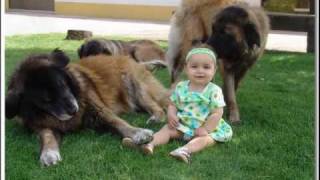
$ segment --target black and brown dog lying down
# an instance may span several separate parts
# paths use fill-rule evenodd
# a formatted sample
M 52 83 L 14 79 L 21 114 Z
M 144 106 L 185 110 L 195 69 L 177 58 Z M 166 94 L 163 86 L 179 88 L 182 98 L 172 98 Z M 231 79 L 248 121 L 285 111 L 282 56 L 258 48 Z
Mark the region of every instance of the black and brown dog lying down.
M 240 116 L 239 109 L 236 100 L 236 91 L 241 81 L 249 69 L 262 55 L 266 45 L 267 37 L 269 30 L 269 20 L 263 9 L 259 8 L 251 7 L 243 3 L 239 3 L 233 4 L 233 0 L 204 0 L 200 1 L 190 0 L 183 0 L 181 6 L 179 6 L 172 19 L 171 27 L 169 35 L 169 44 L 166 59 L 173 83 L 177 81 L 179 76 L 182 71 L 185 60 L 186 53 L 191 49 L 193 45 L 201 42 L 211 47 L 217 53 L 220 72 L 223 78 L 223 85 L 224 95 L 228 110 L 228 119 L 232 122 L 240 122 Z
M 20 64 L 12 75 L 9 83 L 5 109 L 7 118 L 19 117 L 23 125 L 37 133 L 40 137 L 41 143 L 41 149 L 40 162 L 46 166 L 55 164 L 62 159 L 59 152 L 59 140 L 62 134 L 76 130 L 85 127 L 101 129 L 111 129 L 115 130 L 123 137 L 131 137 L 136 144 L 142 144 L 148 142 L 152 139 L 153 132 L 151 130 L 135 127 L 126 122 L 118 116 L 121 113 L 139 110 L 145 111 L 151 114 L 150 121 L 158 121 L 166 115 L 164 111 L 168 104 L 168 92 L 152 75 L 143 65 L 139 64 L 125 56 L 109 56 L 101 55 L 88 57 L 88 60 L 82 59 L 74 63 L 69 63 L 69 58 L 61 51 L 56 49 L 50 55 L 36 55 L 28 57 Z
M 165 62 L 165 53 L 160 46 L 156 43 L 150 40 L 137 40 L 129 41 L 115 40 L 111 40 L 100 38 L 91 39 L 86 41 L 82 44 L 78 50 L 78 54 L 80 58 L 97 55 L 101 54 L 110 55 L 122 55 L 129 56 L 137 62 L 145 65 L 149 70 L 153 70 L 156 68 L 162 68 L 168 66 Z

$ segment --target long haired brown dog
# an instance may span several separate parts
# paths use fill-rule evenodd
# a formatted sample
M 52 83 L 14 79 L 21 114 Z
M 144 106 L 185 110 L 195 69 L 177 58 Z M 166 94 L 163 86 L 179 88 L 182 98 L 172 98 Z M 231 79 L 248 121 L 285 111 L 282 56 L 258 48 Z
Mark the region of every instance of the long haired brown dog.
M 94 38 L 96 39 L 91 39 L 84 42 L 78 50 L 78 54 L 80 58 L 101 54 L 110 55 L 121 55 L 130 56 L 134 60 L 139 63 L 146 65 L 148 69 L 152 69 L 158 67 L 166 67 L 165 58 L 165 53 L 160 46 L 156 43 L 150 40 L 135 40 L 131 41 L 111 40 L 106 39 L 102 38 Z
M 269 29 L 269 20 L 265 13 L 262 9 L 250 7 L 243 3 L 235 3 L 231 1 L 217 1 L 213 0 L 199 1 L 190 1 L 186 0 L 178 10 L 176 15 L 173 17 L 173 21 L 169 37 L 169 49 L 167 53 L 167 60 L 172 77 L 172 83 L 176 82 L 179 75 L 183 68 L 186 52 L 189 51 L 193 44 L 200 41 L 212 47 L 218 56 L 220 69 L 223 79 L 223 87 L 229 115 L 228 117 L 231 122 L 240 122 L 240 116 L 236 98 L 236 92 L 240 81 L 244 76 L 247 71 L 256 61 L 262 54 L 265 48 L 267 36 Z M 194 7 L 188 11 L 188 7 Z
M 8 88 L 8 93 L 6 97 L 6 117 L 11 118 L 18 116 L 21 120 L 23 125 L 34 131 L 40 136 L 41 144 L 41 149 L 40 162 L 46 166 L 55 164 L 62 159 L 59 152 L 59 139 L 62 134 L 86 127 L 105 130 L 110 128 L 115 130 L 123 137 L 131 137 L 137 145 L 148 142 L 152 139 L 152 131 L 147 129 L 140 128 L 132 126 L 118 116 L 118 114 L 131 111 L 144 110 L 152 115 L 149 120 L 157 121 L 164 117 L 164 110 L 167 106 L 168 100 L 168 95 L 167 91 L 152 75 L 144 66 L 139 64 L 125 56 L 105 56 L 103 55 L 88 57 L 87 61 L 83 59 L 75 63 L 68 64 L 69 59 L 61 50 L 55 50 L 49 55 L 39 55 L 31 56 L 24 60 L 12 75 Z
M 172 83 L 176 82 L 178 77 L 182 71 L 184 66 L 185 58 L 187 53 L 192 47 L 193 43 L 202 40 L 207 39 L 211 35 L 212 29 L 212 19 L 218 10 L 218 9 L 234 2 L 233 0 L 182 0 L 180 6 L 178 6 L 173 15 L 171 19 L 171 25 L 169 34 L 168 45 L 168 50 L 166 54 L 166 59 L 171 76 L 171 81 Z

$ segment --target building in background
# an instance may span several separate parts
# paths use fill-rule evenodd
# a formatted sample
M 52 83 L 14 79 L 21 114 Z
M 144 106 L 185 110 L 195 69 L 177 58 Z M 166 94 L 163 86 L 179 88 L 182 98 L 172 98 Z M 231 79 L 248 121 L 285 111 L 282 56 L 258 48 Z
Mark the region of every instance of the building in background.
M 175 8 L 180 2 L 182 0 L 133 0 L 135 1 L 127 0 L 6 0 L 6 10 L 14 10 L 18 9 L 40 11 L 46 11 L 54 13 L 58 15 L 74 16 L 78 16 L 100 18 L 107 18 L 130 19 L 141 20 L 164 21 L 168 21 L 170 18 Z M 254 6 L 261 6 L 261 0 L 243 0 Z

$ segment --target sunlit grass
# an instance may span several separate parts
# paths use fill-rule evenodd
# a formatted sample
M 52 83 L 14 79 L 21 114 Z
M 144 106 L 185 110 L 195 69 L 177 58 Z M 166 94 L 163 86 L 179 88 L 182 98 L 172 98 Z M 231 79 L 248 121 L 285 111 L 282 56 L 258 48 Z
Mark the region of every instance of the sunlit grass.
M 285 52 L 266 52 L 262 58 L 247 75 L 241 85 L 237 95 L 237 100 L 240 106 L 242 125 L 233 127 L 234 131 L 234 136 L 231 142 L 217 145 L 193 156 L 191 165 L 186 165 L 167 156 L 169 152 L 184 143 L 178 141 L 174 141 L 155 150 L 154 156 L 145 156 L 134 150 L 123 148 L 119 136 L 108 133 L 98 133 L 88 129 L 64 136 L 61 146 L 61 153 L 63 160 L 59 165 L 47 168 L 41 168 L 39 161 L 39 143 L 36 135 L 26 130 L 13 121 L 6 120 L 6 152 L 5 169 L 7 179 L 175 179 L 300 179 L 314 179 L 315 162 L 314 141 L 315 117 L 314 54 L 289 53 Z M 20 61 L 28 55 L 34 53 L 48 53 L 57 47 L 63 50 L 76 62 L 77 58 L 77 50 L 83 41 L 76 41 L 64 40 L 64 34 L 43 34 L 41 35 L 19 36 L 6 37 L 5 50 L 5 71 L 7 79 Z M 140 113 L 132 113 L 121 116 L 134 125 L 157 130 L 164 124 L 152 125 L 145 125 L 148 114 Z M 167 87 L 169 86 L 169 77 L 166 69 L 155 72 L 156 77 Z M 221 85 L 221 77 L 216 78 L 217 84 Z M 128 38 L 108 37 L 114 39 L 128 40 Z M 167 47 L 166 42 L 160 42 L 163 48 Z

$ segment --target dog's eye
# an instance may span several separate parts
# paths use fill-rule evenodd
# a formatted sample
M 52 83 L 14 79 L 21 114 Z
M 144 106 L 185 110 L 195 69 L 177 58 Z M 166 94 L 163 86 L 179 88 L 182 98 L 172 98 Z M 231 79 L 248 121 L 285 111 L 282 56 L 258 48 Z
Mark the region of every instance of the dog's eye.
M 59 85 L 57 86 L 62 88 L 67 86 L 66 83 L 67 82 L 61 81 L 57 84 Z
M 52 102 L 52 99 L 48 97 L 44 98 L 43 101 L 44 103 L 48 103 Z

